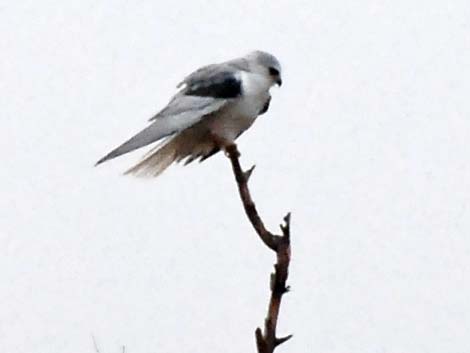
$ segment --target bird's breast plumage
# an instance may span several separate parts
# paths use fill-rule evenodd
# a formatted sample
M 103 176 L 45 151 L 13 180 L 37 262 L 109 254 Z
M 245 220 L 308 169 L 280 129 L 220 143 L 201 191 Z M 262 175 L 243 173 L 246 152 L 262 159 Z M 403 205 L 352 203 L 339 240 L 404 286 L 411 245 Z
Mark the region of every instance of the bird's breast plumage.
M 234 141 L 237 137 L 251 126 L 264 107 L 270 96 L 269 91 L 271 83 L 265 76 L 243 71 L 241 73 L 242 91 L 241 95 L 220 112 L 219 116 L 211 122 L 211 131 L 227 140 Z

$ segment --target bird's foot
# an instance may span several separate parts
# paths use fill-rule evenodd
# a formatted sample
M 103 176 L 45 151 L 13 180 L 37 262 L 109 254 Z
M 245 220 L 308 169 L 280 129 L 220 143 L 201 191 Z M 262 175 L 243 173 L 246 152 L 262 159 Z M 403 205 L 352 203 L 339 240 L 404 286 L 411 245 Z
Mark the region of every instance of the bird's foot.
M 230 158 L 230 157 L 234 157 L 238 158 L 241 156 L 240 152 L 239 152 L 236 144 L 234 143 L 232 143 L 229 145 L 224 146 L 224 151 L 226 156 Z
M 230 140 L 214 133 L 210 133 L 212 141 L 221 149 L 225 152 L 226 156 L 229 157 L 235 155 L 237 158 L 241 156 L 238 150 L 236 145 L 233 140 Z

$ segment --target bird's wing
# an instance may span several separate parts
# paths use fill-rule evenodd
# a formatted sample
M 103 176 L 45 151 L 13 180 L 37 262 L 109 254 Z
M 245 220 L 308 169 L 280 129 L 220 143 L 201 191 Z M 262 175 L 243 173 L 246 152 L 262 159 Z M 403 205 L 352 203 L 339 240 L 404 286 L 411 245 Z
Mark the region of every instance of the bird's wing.
M 227 104 L 240 96 L 242 92 L 241 85 L 241 77 L 237 68 L 226 64 L 215 64 L 198 70 L 184 79 L 184 86 L 171 100 L 166 107 L 151 119 L 152 123 L 146 128 L 135 135 L 115 149 L 99 160 L 96 164 L 101 163 L 150 144 L 170 135 L 180 132 L 192 126 L 203 119 L 206 115 L 215 113 Z

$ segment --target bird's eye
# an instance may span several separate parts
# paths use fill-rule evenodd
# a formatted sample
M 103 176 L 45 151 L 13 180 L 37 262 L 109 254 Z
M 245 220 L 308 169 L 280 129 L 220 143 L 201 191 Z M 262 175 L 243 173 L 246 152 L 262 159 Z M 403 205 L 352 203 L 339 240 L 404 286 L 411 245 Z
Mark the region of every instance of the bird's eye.
M 269 74 L 272 76 L 279 76 L 280 72 L 279 74 L 279 70 L 277 70 L 277 69 L 273 67 L 269 67 Z

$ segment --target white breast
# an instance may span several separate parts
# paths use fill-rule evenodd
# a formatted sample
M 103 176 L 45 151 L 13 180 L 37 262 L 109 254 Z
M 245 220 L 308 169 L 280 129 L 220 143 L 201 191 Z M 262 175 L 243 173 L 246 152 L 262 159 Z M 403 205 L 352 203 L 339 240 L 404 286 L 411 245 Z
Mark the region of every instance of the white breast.
M 264 75 L 247 72 L 243 71 L 241 75 L 243 94 L 246 96 L 254 96 L 267 94 L 272 84 L 272 82 L 270 78 Z
M 238 107 L 237 107 L 240 117 L 251 120 L 251 124 L 263 108 L 269 96 L 269 90 L 272 84 L 271 80 L 265 76 L 259 74 L 255 74 L 247 72 L 241 72 L 242 86 L 242 96 L 239 101 Z
M 262 75 L 246 72 L 241 72 L 242 88 L 242 95 L 237 101 L 232 104 L 230 109 L 226 110 L 223 115 L 213 120 L 211 128 L 213 132 L 227 140 L 233 141 L 243 132 L 251 126 L 261 110 L 262 110 L 269 96 L 269 90 L 272 84 L 270 79 Z

